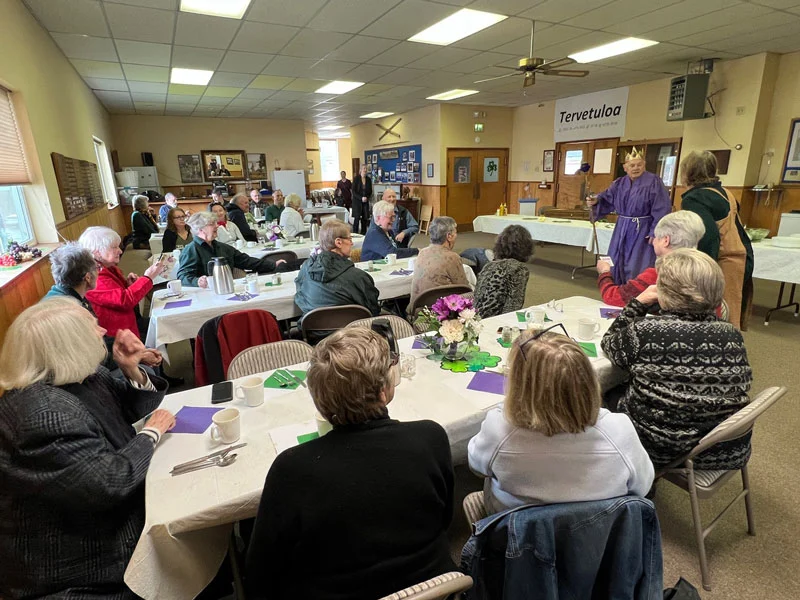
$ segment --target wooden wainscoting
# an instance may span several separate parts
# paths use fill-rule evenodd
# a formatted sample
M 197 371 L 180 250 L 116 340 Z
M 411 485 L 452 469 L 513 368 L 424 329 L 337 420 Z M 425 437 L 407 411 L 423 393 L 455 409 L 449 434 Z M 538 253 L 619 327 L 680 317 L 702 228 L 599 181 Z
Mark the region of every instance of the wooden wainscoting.
M 418 189 L 421 200 L 421 206 L 431 205 L 432 209 L 432 218 L 443 215 L 447 216 L 446 203 L 446 186 L 431 185 L 409 184 L 412 189 Z
M 308 185 L 309 190 L 317 190 L 327 188 L 336 188 L 338 181 L 330 181 L 310 182 Z
M 538 210 L 545 206 L 554 206 L 554 197 L 553 192 L 555 184 L 551 183 L 548 189 L 538 189 L 539 182 L 535 181 L 509 181 L 507 197 L 507 206 L 509 214 L 519 214 L 519 199 L 524 198 L 538 198 L 537 209 Z M 530 187 L 528 193 L 523 189 L 527 183 Z
M 104 226 L 112 228 L 122 237 L 128 234 L 130 230 L 130 212 L 125 219 L 125 213 L 122 206 L 118 206 L 110 210 L 105 207 L 100 207 L 80 217 L 57 224 L 57 231 L 63 238 L 72 241 L 76 241 L 85 229 L 91 226 Z

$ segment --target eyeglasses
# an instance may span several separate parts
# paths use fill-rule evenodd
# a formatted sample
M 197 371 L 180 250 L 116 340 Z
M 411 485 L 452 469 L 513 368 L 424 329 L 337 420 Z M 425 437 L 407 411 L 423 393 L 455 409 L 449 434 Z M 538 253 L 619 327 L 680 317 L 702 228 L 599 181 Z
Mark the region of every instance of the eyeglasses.
M 570 337 L 566 329 L 562 323 L 557 323 L 547 328 L 543 329 L 535 334 L 528 338 L 523 342 L 519 344 L 520 351 L 525 359 L 527 359 L 525 352 L 525 347 L 531 342 L 539 338 L 544 334 L 556 328 L 560 327 L 562 330 L 565 336 Z
M 396 366 L 399 362 L 400 358 L 400 354 L 392 351 L 391 350 L 389 354 L 390 356 L 390 366 Z
M 335 238 L 338 239 L 346 241 L 351 241 L 352 243 L 352 237 L 348 236 L 349 237 L 339 237 Z
M 563 307 L 563 303 L 558 302 L 557 303 L 555 299 L 552 300 L 546 304 L 546 307 L 555 310 L 555 311 L 560 313 L 564 311 Z

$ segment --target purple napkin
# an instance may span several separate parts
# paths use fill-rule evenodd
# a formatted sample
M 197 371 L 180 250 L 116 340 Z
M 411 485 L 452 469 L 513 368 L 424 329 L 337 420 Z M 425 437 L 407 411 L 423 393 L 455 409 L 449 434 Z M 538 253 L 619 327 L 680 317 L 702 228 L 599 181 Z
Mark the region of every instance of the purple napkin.
M 193 407 L 185 406 L 180 409 L 176 415 L 176 426 L 168 432 L 171 433 L 204 433 L 212 423 L 212 418 L 215 413 L 223 409 L 215 407 Z
M 415 340 L 412 345 L 411 349 L 426 349 L 426 347 L 423 343 L 418 340 Z
M 405 269 L 400 269 L 391 272 L 390 275 L 407 276 L 412 275 L 414 271 L 410 271 Z
M 504 383 L 505 377 L 501 374 L 488 371 L 478 371 L 474 376 L 466 388 L 472 390 L 497 394 L 504 395 Z
M 164 309 L 170 309 L 190 306 L 192 302 L 192 299 L 186 299 L 188 300 L 175 301 L 169 302 L 165 304 Z
M 600 308 L 599 310 L 602 318 L 609 319 L 614 319 L 618 317 L 621 313 L 621 309 L 604 308 Z
M 250 294 L 250 298 L 239 296 L 234 295 L 234 296 L 228 298 L 229 301 L 246 301 L 253 298 L 258 296 L 258 294 Z

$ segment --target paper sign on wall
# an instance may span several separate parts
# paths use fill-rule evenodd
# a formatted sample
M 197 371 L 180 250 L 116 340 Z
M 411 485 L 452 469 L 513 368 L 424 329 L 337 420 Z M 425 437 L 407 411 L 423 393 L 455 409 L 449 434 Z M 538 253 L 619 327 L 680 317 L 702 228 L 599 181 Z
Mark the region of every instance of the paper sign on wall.
M 594 162 L 592 168 L 594 174 L 606 174 L 611 172 L 613 153 L 612 149 L 608 148 L 609 149 L 596 149 L 594 152 Z
M 554 127 L 554 140 L 559 142 L 618 137 L 624 136 L 628 95 L 629 87 L 624 87 L 556 100 Z
M 499 158 L 484 158 L 484 165 L 483 182 L 499 182 Z

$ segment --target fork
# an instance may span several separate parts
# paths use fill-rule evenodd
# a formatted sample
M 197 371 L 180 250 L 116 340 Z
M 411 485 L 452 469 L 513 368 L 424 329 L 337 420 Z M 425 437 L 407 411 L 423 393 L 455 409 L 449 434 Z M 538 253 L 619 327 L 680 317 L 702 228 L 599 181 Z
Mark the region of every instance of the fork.
M 294 386 L 294 382 L 289 378 L 280 370 L 276 370 L 275 373 L 276 379 L 281 382 L 281 387 L 285 387 Z

